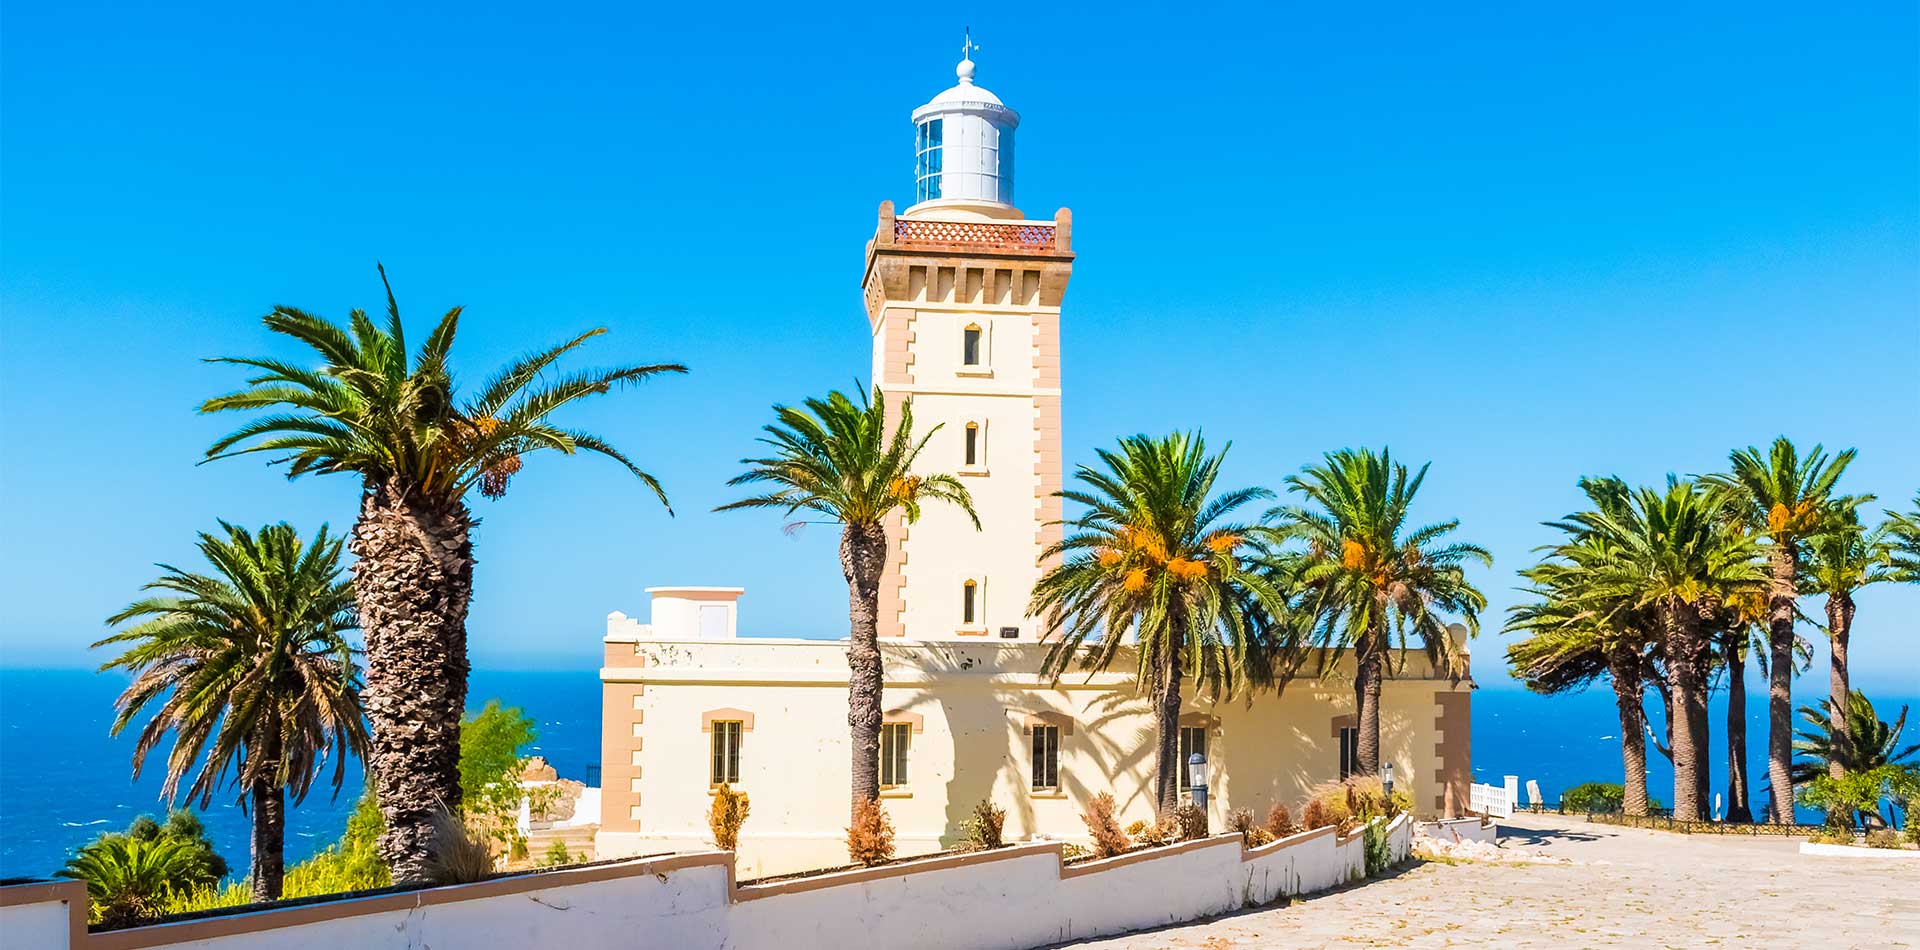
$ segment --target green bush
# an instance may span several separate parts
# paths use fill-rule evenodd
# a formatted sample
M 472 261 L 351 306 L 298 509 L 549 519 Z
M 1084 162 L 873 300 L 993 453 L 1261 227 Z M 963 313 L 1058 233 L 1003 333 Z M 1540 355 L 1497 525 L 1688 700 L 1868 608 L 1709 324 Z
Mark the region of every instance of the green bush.
M 1624 798 L 1624 788 L 1620 783 L 1586 782 L 1572 787 L 1564 791 L 1561 798 L 1561 807 L 1564 811 L 1579 813 L 1616 813 L 1622 810 Z
M 1908 802 L 1904 835 L 1906 841 L 1911 844 L 1920 845 L 1920 812 L 1915 808 L 1920 802 Z
M 1003 846 L 1003 828 L 1006 815 L 1005 810 L 997 806 L 988 798 L 977 803 L 970 817 L 963 822 L 960 850 L 979 851 L 996 849 Z
M 1363 829 L 1363 849 L 1367 875 L 1371 876 L 1379 873 L 1389 865 L 1391 857 L 1387 830 L 1383 824 L 1369 822 Z
M 311 857 L 288 868 L 283 883 L 283 898 L 296 898 L 384 887 L 391 884 L 390 874 L 377 849 L 378 840 L 384 829 L 384 820 L 372 791 L 368 789 L 358 802 L 339 841 Z

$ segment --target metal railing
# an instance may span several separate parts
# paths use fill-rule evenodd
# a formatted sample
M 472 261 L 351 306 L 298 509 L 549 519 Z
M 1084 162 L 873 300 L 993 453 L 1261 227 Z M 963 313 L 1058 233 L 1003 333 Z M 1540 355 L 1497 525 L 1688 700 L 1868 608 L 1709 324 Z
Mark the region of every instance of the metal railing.
M 895 244 L 951 246 L 1006 249 L 1010 248 L 1040 250 L 1054 247 L 1056 230 L 1054 225 L 963 222 L 903 219 L 894 222 Z

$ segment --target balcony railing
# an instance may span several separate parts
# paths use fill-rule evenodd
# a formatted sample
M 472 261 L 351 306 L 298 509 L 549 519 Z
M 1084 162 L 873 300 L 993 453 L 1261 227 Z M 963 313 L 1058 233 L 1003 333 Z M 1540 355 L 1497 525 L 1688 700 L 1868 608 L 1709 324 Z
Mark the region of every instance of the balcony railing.
M 1056 226 L 1052 225 L 1030 224 L 1009 224 L 898 219 L 894 222 L 894 244 L 899 245 L 958 247 L 989 249 L 1046 250 L 1055 247 Z

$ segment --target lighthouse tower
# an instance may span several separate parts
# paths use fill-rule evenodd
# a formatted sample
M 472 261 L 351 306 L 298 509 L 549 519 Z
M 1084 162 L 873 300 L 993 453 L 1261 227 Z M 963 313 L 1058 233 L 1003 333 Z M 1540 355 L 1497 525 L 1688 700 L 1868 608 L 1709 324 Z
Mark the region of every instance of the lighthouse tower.
M 1071 215 L 1063 208 L 1050 220 L 1028 220 L 1014 205 L 1014 139 L 1021 117 L 976 82 L 970 43 L 956 69 L 957 83 L 912 112 L 915 144 L 914 204 L 896 215 L 892 201 L 881 203 L 877 230 L 866 251 L 863 287 L 873 340 L 873 375 L 893 415 L 911 397 L 917 437 L 939 428 L 918 463 L 922 471 L 956 473 L 972 493 L 981 528 L 951 505 L 929 505 L 911 526 L 898 514 L 888 527 L 888 560 L 880 588 L 880 636 L 935 640 L 981 637 L 1033 640 L 1039 631 L 1026 610 L 1044 548 L 1060 538 L 1058 489 L 1062 486 L 1060 306 L 1072 270 Z

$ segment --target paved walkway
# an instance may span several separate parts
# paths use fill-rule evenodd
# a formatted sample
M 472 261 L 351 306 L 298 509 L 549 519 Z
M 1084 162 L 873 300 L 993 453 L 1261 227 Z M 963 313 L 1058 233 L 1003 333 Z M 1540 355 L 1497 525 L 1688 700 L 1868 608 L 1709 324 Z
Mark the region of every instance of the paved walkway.
M 1799 839 L 1690 836 L 1590 824 L 1579 818 L 1528 815 L 1503 823 L 1502 846 L 1572 859 L 1574 863 L 1415 864 L 1385 879 L 1324 894 L 1281 907 L 1243 913 L 1203 923 L 1064 945 L 1079 950 L 1226 950 L 1230 948 L 1645 947 L 1920 948 L 1920 866 L 1915 862 L 1818 858 L 1797 854 Z

